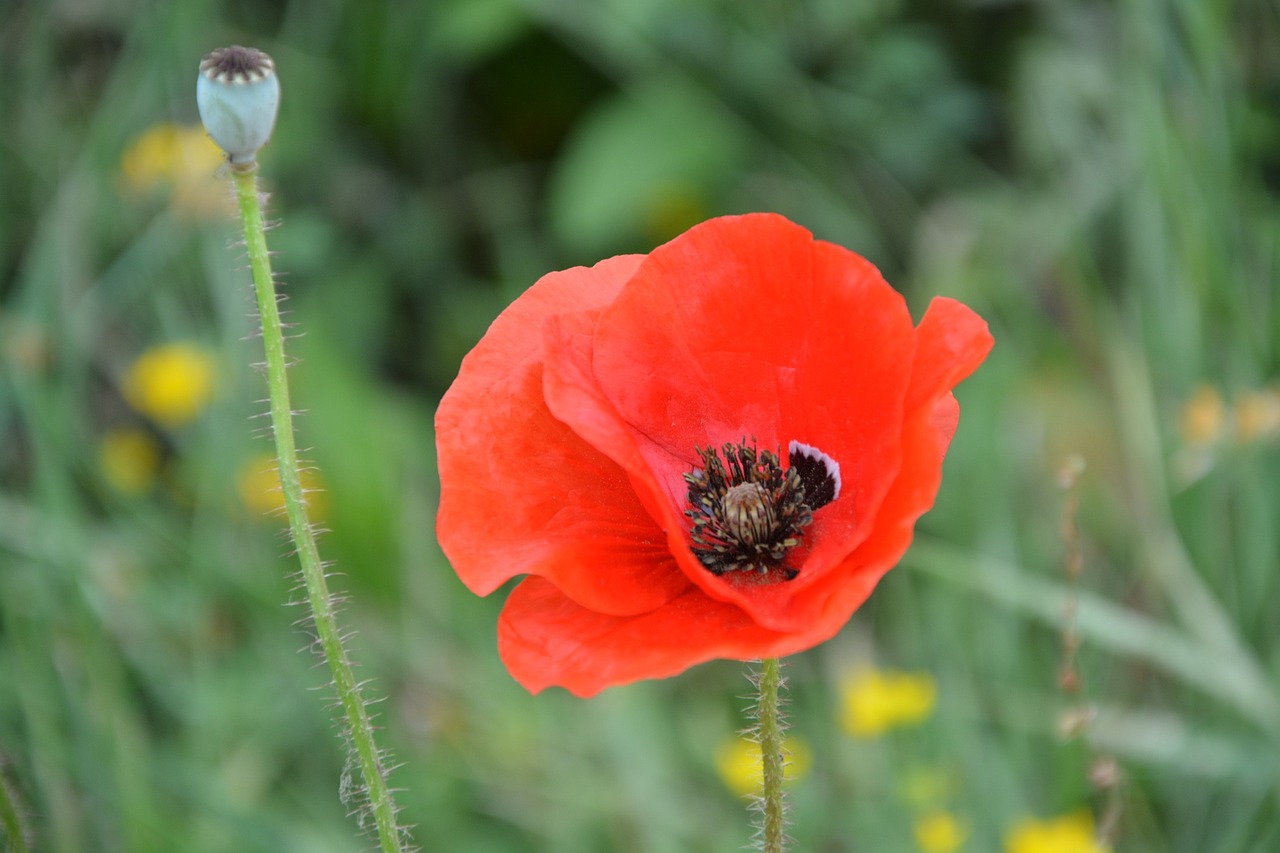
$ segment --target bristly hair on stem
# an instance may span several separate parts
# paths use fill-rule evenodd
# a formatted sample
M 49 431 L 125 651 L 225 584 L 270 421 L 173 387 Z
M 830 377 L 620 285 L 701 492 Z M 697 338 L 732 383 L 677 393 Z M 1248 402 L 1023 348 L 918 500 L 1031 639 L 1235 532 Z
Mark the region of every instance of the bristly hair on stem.
M 295 413 L 291 405 L 279 303 L 265 239 L 261 206 L 263 195 L 257 190 L 256 167 L 250 158 L 232 171 L 254 286 L 262 336 L 272 438 L 276 446 L 277 468 L 289 530 L 299 563 L 309 618 L 304 620 L 314 632 L 313 646 L 327 665 L 341 712 L 337 717 L 347 749 L 347 762 L 339 785 L 343 802 L 352 810 L 359 826 L 375 835 L 382 853 L 406 853 L 409 842 L 407 829 L 398 823 L 398 809 L 388 784 L 387 754 L 377 745 L 372 722 L 361 684 L 356 681 L 336 619 L 337 601 L 328 589 L 326 563 L 320 559 L 315 528 L 310 519 L 292 420 Z
M 759 744 L 761 752 L 763 787 L 761 794 L 753 800 L 752 809 L 758 813 L 753 847 L 763 853 L 782 853 L 787 849 L 785 793 L 783 787 L 787 758 L 783 743 L 783 735 L 788 727 L 782 708 L 785 703 L 782 690 L 786 683 L 780 674 L 781 662 L 776 657 L 761 661 L 759 672 L 751 672 L 749 677 L 757 689 L 755 703 L 749 712 L 755 724 L 744 733 L 748 738 Z

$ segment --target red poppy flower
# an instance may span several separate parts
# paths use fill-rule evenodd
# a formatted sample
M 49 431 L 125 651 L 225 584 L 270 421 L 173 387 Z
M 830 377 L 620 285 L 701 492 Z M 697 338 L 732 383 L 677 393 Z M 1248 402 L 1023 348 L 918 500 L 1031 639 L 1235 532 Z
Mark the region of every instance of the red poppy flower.
M 835 635 L 909 546 L 915 522 L 933 503 L 959 410 L 951 389 L 979 365 L 993 344 L 984 321 L 958 301 L 936 298 L 915 328 L 903 300 L 867 261 L 773 214 L 756 214 L 710 220 L 646 255 L 622 256 L 545 276 L 503 312 L 465 360 L 435 417 L 442 493 L 437 526 L 440 544 L 466 586 L 483 596 L 519 574 L 498 625 L 499 652 L 513 677 L 532 692 L 557 684 L 581 696 L 640 679 L 670 676 L 707 660 L 773 657 L 805 650 Z

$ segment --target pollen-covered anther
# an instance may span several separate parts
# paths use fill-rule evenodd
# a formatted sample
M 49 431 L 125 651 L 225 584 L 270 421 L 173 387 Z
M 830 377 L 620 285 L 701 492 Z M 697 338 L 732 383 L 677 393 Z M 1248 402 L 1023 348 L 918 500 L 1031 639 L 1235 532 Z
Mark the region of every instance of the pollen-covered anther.
M 697 449 L 703 466 L 685 475 L 690 507 L 686 512 L 692 523 L 692 549 L 705 568 L 717 575 L 743 570 L 786 580 L 796 577 L 798 571 L 785 565 L 788 553 L 800 544 L 802 532 L 813 522 L 813 508 L 806 496 L 806 483 L 812 483 L 821 505 L 832 501 L 840 488 L 817 476 L 813 466 L 838 476 L 838 465 L 828 457 L 829 467 L 817 459 L 818 451 L 803 445 L 813 453 L 798 461 L 794 441 L 790 456 L 791 468 L 783 471 L 778 454 L 758 450 L 744 440 L 741 444 L 725 444 L 719 453 L 713 448 Z

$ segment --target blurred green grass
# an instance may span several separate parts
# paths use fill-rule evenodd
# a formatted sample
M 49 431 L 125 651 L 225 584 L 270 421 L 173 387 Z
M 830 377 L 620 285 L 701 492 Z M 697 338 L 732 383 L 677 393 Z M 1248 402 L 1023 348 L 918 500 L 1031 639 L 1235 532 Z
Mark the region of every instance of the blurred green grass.
M 644 251 L 707 215 L 773 209 L 872 259 L 920 312 L 934 294 L 958 296 L 991 321 L 998 348 L 959 394 L 964 412 L 937 507 L 921 524 L 917 545 L 840 637 L 789 666 L 794 730 L 820 759 L 793 789 L 796 849 L 909 851 L 920 810 L 944 807 L 969 827 L 965 850 L 996 850 L 1017 820 L 1103 806 L 1086 781 L 1087 749 L 1058 739 L 1057 665 L 1065 598 L 1057 470 L 1070 452 L 1087 458 L 1080 516 L 1086 564 L 1078 621 L 1096 748 L 1118 756 L 1126 777 L 1118 850 L 1262 853 L 1280 848 L 1280 624 L 1274 604 L 1280 572 L 1280 437 L 1232 433 L 1232 401 L 1280 382 L 1280 59 L 1280 11 L 1271 3 L 910 2 L 767 4 L 536 0 L 186 4 L 115 2 L 8 3 L 0 13 L 0 717 L 0 766 L 42 851 L 355 850 L 360 843 L 336 798 L 343 757 L 292 600 L 292 568 L 276 525 L 240 505 L 236 473 L 264 449 L 246 274 L 231 222 L 181 207 L 174 189 L 130 185 L 120 161 L 148 128 L 196 122 L 193 86 L 199 56 L 228 42 L 252 43 L 276 57 L 285 89 L 279 131 L 261 161 L 280 225 L 269 235 L 289 293 L 302 436 L 326 489 L 324 553 L 336 563 L 361 674 L 372 679 L 407 818 L 425 850 L 737 850 L 749 837 L 743 806 L 716 775 L 715 748 L 744 723 L 742 666 L 724 662 L 583 701 L 522 693 L 496 662 L 493 628 L 502 597 L 478 601 L 461 588 L 434 545 L 433 407 L 466 352 L 501 308 L 544 272 L 621 251 Z M 123 402 L 122 377 L 141 352 L 175 339 L 199 342 L 217 365 L 217 396 L 196 421 L 176 429 L 150 423 Z M 933 674 L 939 706 L 923 726 L 857 741 L 838 728 L 841 676 L 866 663 Z M 118 427 L 142 428 L 162 446 L 163 468 L 148 491 L 124 494 L 103 475 L 98 447 Z M 1227 401 L 1221 428 L 1202 436 L 1180 429 L 1186 403 L 1205 385 Z M 922 776 L 941 780 L 925 800 L 908 792 Z

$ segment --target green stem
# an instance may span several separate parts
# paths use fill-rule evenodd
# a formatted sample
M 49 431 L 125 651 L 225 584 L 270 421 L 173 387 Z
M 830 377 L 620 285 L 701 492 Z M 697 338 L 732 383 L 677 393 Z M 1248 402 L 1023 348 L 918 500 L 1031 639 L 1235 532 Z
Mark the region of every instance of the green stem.
M 347 733 L 358 764 L 383 853 L 403 853 L 403 834 L 396 822 L 396 806 L 386 782 L 387 775 L 361 692 L 342 643 L 333 604 L 307 508 L 295 442 L 281 322 L 266 241 L 254 166 L 232 171 L 261 320 L 271 417 L 281 484 L 289 525 L 299 558 L 306 594 L 320 649 L 327 661 L 347 724 Z
M 761 837 L 764 853 L 783 853 L 785 846 L 784 828 L 785 808 L 783 787 L 784 775 L 784 760 L 782 738 L 783 727 L 779 710 L 780 662 L 776 657 L 763 660 L 759 682 L 759 698 L 757 708 L 759 742 L 763 760 L 763 791 L 761 801 L 762 820 Z

